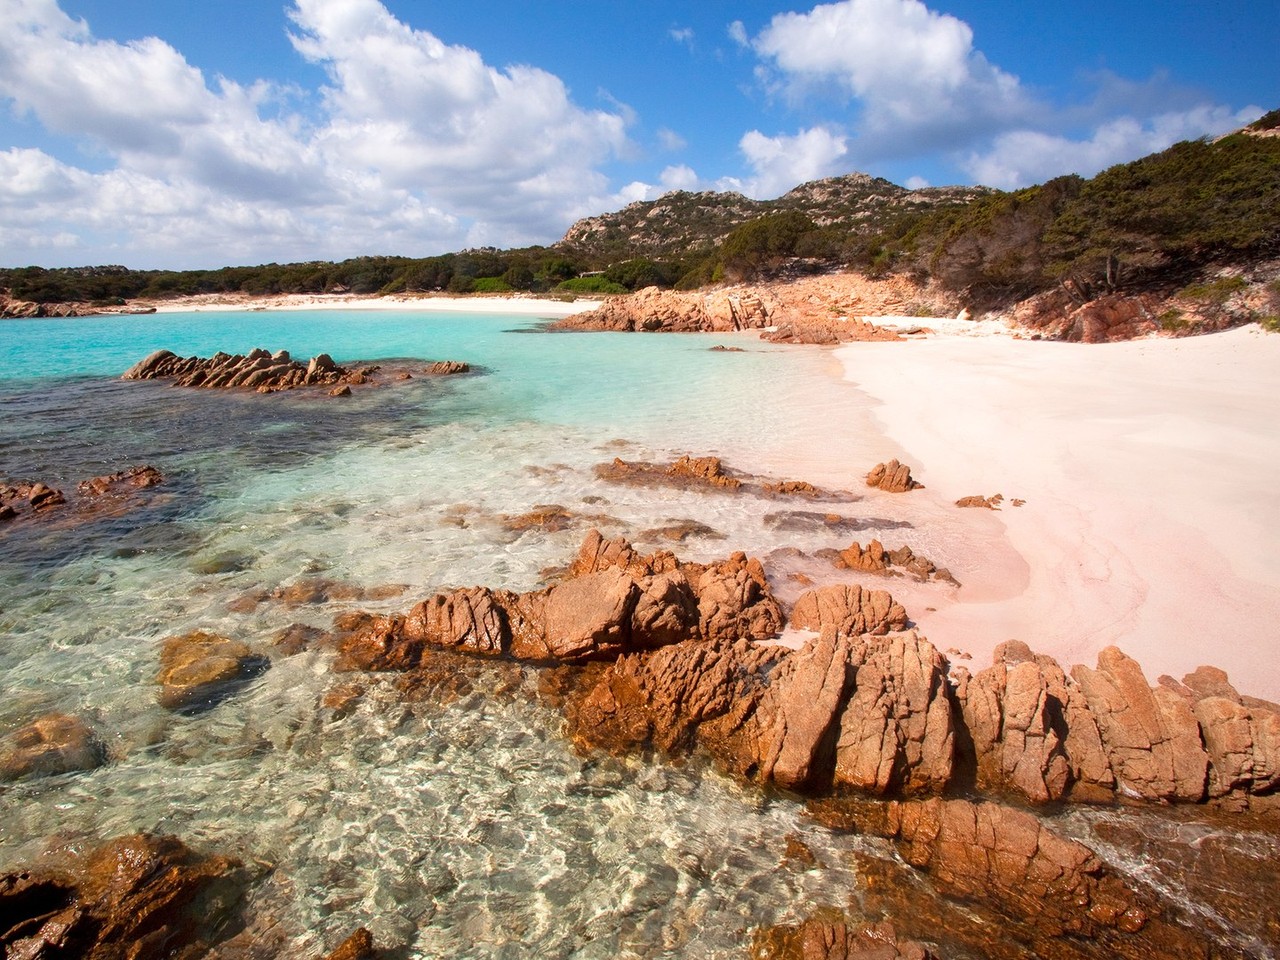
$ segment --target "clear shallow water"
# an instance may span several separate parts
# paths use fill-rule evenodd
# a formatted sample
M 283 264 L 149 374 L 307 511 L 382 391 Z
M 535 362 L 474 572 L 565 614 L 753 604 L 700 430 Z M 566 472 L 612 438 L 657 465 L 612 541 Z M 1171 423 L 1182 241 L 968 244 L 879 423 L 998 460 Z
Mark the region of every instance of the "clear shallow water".
M 651 547 L 672 545 L 644 532 L 682 519 L 702 522 L 715 533 L 673 546 L 682 557 L 707 560 L 743 548 L 787 570 L 795 551 L 848 546 L 849 539 L 791 511 L 839 512 L 891 546 L 904 542 L 964 577 L 970 521 L 918 497 L 910 503 L 859 493 L 822 505 L 605 484 L 592 471 L 602 461 L 716 454 L 740 470 L 856 490 L 866 466 L 888 456 L 862 396 L 841 381 L 825 353 L 741 342 L 747 353 L 709 353 L 714 336 L 540 335 L 529 321 L 512 317 L 321 312 L 166 315 L 5 323 L 0 330 L 0 479 L 38 479 L 70 490 L 78 480 L 148 462 L 167 476 L 139 511 L 74 527 L 54 522 L 0 530 L 0 733 L 55 708 L 85 716 L 109 745 L 113 762 L 93 772 L 17 783 L 0 791 L 0 868 L 34 856 L 50 834 L 162 831 L 272 869 L 253 896 L 301 955 L 321 952 L 360 924 L 415 957 L 743 957 L 754 925 L 798 919 L 820 905 L 846 906 L 858 893 L 852 850 L 888 858 L 884 845 L 834 837 L 806 819 L 795 801 L 740 787 L 695 763 L 678 767 L 577 756 L 562 739 L 560 717 L 538 700 L 535 670 L 467 664 L 470 688 L 460 696 L 405 700 L 392 677 L 374 677 L 354 714 L 333 723 L 319 701 L 336 682 L 323 650 L 283 657 L 269 649 L 275 632 L 296 621 L 324 628 L 349 609 L 399 610 L 443 587 L 474 583 L 528 590 L 570 558 L 590 525 Z M 477 376 L 412 381 L 358 392 L 353 398 L 181 391 L 159 383 L 120 383 L 118 373 L 159 346 L 183 354 L 245 351 L 257 346 L 349 360 L 394 357 L 467 360 L 485 371 Z M 197 717 L 177 717 L 157 707 L 154 681 L 162 639 L 197 629 L 216 630 L 273 654 L 272 668 L 239 695 Z M 389 598 L 292 606 L 244 599 L 317 575 L 357 588 L 403 587 Z M 553 502 L 583 517 L 567 530 L 513 532 L 502 519 Z M 810 870 L 782 864 L 788 836 L 802 837 L 823 867 Z

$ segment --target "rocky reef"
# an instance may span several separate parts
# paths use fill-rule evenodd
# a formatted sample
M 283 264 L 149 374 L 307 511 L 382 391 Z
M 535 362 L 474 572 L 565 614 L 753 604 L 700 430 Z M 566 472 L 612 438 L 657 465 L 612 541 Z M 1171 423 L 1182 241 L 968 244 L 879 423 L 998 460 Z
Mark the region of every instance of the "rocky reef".
M 65 492 L 42 481 L 21 480 L 0 485 L 0 523 L 7 521 L 57 518 L 63 522 L 83 521 L 103 516 L 114 516 L 129 511 L 143 502 L 144 496 L 141 492 L 163 483 L 164 477 L 155 467 L 141 464 L 112 474 L 100 476 L 78 482 L 75 495 L 69 499 Z
M 156 350 L 121 375 L 123 380 L 168 380 L 181 387 L 191 387 L 254 390 L 265 393 L 302 388 L 328 387 L 335 396 L 349 396 L 351 386 L 359 386 L 387 380 L 410 380 L 413 374 L 405 363 L 387 364 L 368 364 L 350 369 L 338 366 L 328 354 L 320 354 L 304 362 L 292 359 L 288 351 L 271 352 L 260 348 L 243 355 L 218 352 L 211 357 L 180 357 L 168 350 Z M 416 365 L 418 372 L 437 377 L 471 372 L 470 364 L 459 361 L 445 360 Z

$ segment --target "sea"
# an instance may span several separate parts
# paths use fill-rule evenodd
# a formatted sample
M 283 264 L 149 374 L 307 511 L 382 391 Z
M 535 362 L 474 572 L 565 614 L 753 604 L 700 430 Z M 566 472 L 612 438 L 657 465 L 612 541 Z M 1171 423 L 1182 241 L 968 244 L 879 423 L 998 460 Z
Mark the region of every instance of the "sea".
M 256 877 L 247 905 L 289 956 L 321 956 L 360 925 L 405 957 L 554 958 L 747 957 L 754 930 L 832 908 L 873 921 L 885 915 L 867 899 L 867 861 L 912 897 L 935 895 L 884 841 L 832 832 L 807 816 L 800 798 L 735 782 L 701 759 L 583 755 L 566 740 L 562 716 L 541 696 L 539 668 L 476 662 L 450 696 L 407 696 L 393 675 L 356 675 L 365 692 L 345 716 L 323 707 L 325 693 L 354 679 L 332 671 L 333 650 L 321 644 L 290 654 L 272 640 L 294 623 L 324 629 L 349 611 L 399 612 L 442 589 L 478 584 L 521 591 L 540 587 L 572 558 L 589 528 L 705 562 L 741 549 L 765 560 L 781 597 L 794 596 L 816 553 L 876 537 L 892 548 L 903 542 L 959 574 L 974 563 L 961 519 L 931 502 L 892 505 L 858 488 L 869 466 L 900 453 L 877 427 L 874 406 L 825 349 L 769 345 L 749 336 L 554 333 L 529 315 L 326 310 L 210 312 L 0 321 L 0 483 L 34 479 L 72 493 L 78 481 L 148 463 L 166 477 L 127 512 L 85 519 L 70 513 L 0 526 L 0 736 L 52 710 L 84 717 L 107 746 L 110 760 L 95 770 L 0 784 L 0 871 L 33 862 L 50 843 L 90 844 L 136 831 L 174 834 L 196 850 L 238 857 Z M 1266 919 L 1239 919 L 1239 863 L 1224 855 L 1230 898 L 1187 868 L 1210 836 L 1243 857 L 1275 862 L 1280 852 L 1268 835 L 1187 825 L 1141 809 L 1054 812 L 1056 828 L 1091 844 L 1116 871 L 1177 903 L 1231 950 L 1273 957 Z M 383 383 L 341 398 L 310 390 L 271 394 L 181 389 L 162 382 L 121 381 L 121 372 L 157 348 L 204 356 L 258 347 L 304 359 L 325 352 L 341 364 L 465 360 L 472 373 Z M 192 716 L 164 710 L 156 701 L 159 651 L 165 639 L 199 629 L 242 640 L 270 659 L 270 669 L 226 701 Z M 808 480 L 833 493 L 818 505 L 745 494 L 609 483 L 594 468 L 615 458 L 664 462 L 684 454 L 721 457 L 728 468 L 768 479 Z M 976 956 L 970 945 L 912 926 L 910 911 L 891 917 L 904 933 L 949 944 L 948 956 Z M 313 603 L 288 602 L 289 587 L 322 581 L 343 586 Z M 553 504 L 571 519 L 550 527 L 522 524 L 518 517 Z

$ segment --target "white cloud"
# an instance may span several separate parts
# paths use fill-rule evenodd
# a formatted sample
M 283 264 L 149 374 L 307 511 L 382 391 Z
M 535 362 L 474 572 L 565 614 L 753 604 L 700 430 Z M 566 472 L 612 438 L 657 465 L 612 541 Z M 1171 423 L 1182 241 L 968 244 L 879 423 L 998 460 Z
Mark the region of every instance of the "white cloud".
M 855 98 L 861 109 L 862 139 L 887 136 L 912 149 L 931 137 L 981 133 L 1026 113 L 1028 103 L 1017 78 L 992 65 L 973 45 L 972 28 L 953 16 L 936 13 L 917 0 L 845 0 L 817 6 L 807 13 L 779 13 L 753 41 L 754 50 L 770 65 L 766 74 L 775 90 L 797 99 L 819 92 Z
M 7 0 L 4 29 L 0 31 L 0 98 L 47 129 L 91 146 L 109 169 L 93 174 L 32 149 L 0 153 L 0 217 L 13 226 L 4 233 L 6 250 L 33 258 L 73 236 L 90 257 L 94 244 L 114 235 L 112 252 L 136 265 L 214 265 L 227 261 L 349 256 L 385 250 L 412 254 L 455 248 L 475 238 L 504 246 L 546 240 L 582 212 L 584 197 L 600 197 L 608 188 L 599 166 L 627 149 L 627 111 L 594 111 L 575 106 L 559 77 L 533 67 L 490 68 L 476 52 L 400 23 L 376 0 L 299 0 L 291 12 L 296 50 L 328 71 L 317 117 L 277 116 L 284 92 L 266 81 L 246 86 L 221 78 L 210 81 L 175 49 L 155 37 L 122 43 L 95 38 L 87 23 L 67 17 L 54 0 Z
M 727 30 L 728 36 L 737 44 L 743 47 L 749 46 L 749 35 L 743 22 L 739 20 L 735 20 L 728 25 Z
M 914 190 L 924 189 L 931 186 L 930 182 L 926 179 L 920 176 L 911 176 L 905 181 L 904 185 L 907 189 Z
M 781 195 L 800 183 L 841 173 L 849 150 L 847 137 L 821 127 L 813 127 L 792 136 L 769 137 L 758 131 L 750 131 L 741 138 L 740 148 L 753 175 L 746 179 L 724 178 L 717 184 L 720 188 L 736 191 L 756 199 L 770 199 Z
M 668 31 L 670 37 L 676 42 L 687 46 L 692 47 L 695 34 L 692 28 L 684 27 L 686 28 L 673 28 Z
M 664 127 L 657 130 L 657 136 L 659 143 L 663 149 L 672 152 L 679 152 L 687 147 L 687 141 L 676 132 Z
M 969 154 L 962 166 L 977 182 L 1003 189 L 1020 188 L 1070 172 L 1089 177 L 1110 166 L 1164 149 L 1178 141 L 1226 133 L 1256 119 L 1263 111 L 1254 106 L 1237 112 L 1218 106 L 1201 106 L 1184 111 L 1164 113 L 1144 120 L 1124 116 L 1102 123 L 1090 136 L 1079 139 L 1027 129 L 1015 130 L 997 135 L 989 151 Z
M 696 191 L 702 189 L 703 185 L 695 170 L 686 165 L 675 165 L 664 168 L 660 176 L 660 182 L 666 191 L 679 190 Z

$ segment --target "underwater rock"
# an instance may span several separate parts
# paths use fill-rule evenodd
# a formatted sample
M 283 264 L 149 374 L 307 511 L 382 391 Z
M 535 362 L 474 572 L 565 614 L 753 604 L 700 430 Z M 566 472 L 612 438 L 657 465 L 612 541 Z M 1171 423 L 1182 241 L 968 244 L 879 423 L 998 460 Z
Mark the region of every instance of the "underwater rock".
M 199 856 L 174 837 L 139 834 L 117 838 L 88 853 L 78 854 L 76 845 L 48 853 L 39 866 L 0 876 L 0 947 L 7 958 L 83 958 L 87 960 L 158 960 L 168 956 L 203 956 L 217 939 L 244 894 L 247 878 L 238 861 L 223 856 Z
M 270 664 L 266 658 L 256 654 L 244 643 L 203 631 L 196 631 L 189 634 L 166 638 L 162 648 L 157 682 L 161 687 L 157 697 L 161 707 L 180 712 L 197 712 L 215 706 L 245 683 L 262 673 Z
M 106 749 L 91 728 L 78 717 L 56 712 L 45 715 L 14 731 L 0 741 L 0 781 L 13 780 L 28 776 L 54 775 L 96 768 L 106 761 Z

